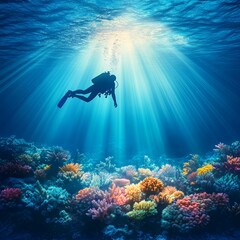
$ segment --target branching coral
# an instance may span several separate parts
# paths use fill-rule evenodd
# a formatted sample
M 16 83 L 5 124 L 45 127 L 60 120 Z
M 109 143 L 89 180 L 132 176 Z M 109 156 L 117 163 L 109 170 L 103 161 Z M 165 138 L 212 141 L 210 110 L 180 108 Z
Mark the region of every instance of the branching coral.
M 111 188 L 109 190 L 110 197 L 111 201 L 117 205 L 121 206 L 126 204 L 127 200 L 128 200 L 126 196 L 125 190 L 126 189 L 122 187 L 118 187 L 113 183 Z
M 105 199 L 101 200 L 93 200 L 92 203 L 94 207 L 89 209 L 87 214 L 85 214 L 93 219 L 97 219 L 102 221 L 103 220 L 109 215 L 112 208 L 113 208 L 113 204 L 109 202 Z
M 198 175 L 196 180 L 196 184 L 195 186 L 198 190 L 199 191 L 205 191 L 212 192 L 214 188 L 214 184 L 215 180 L 214 176 L 212 172 L 208 172 L 208 173 L 202 175 Z
M 114 157 L 112 156 L 108 156 L 110 157 L 105 158 L 105 160 L 100 162 L 100 163 L 96 165 L 96 170 L 100 172 L 102 171 L 106 171 L 111 172 L 115 171 L 116 166 L 117 165 L 113 164 L 113 161 Z
M 127 215 L 128 216 L 131 218 L 138 220 L 141 220 L 145 218 L 150 216 L 155 215 L 157 214 L 156 205 L 156 203 L 152 201 L 146 201 L 144 200 L 138 203 L 134 203 L 133 207 L 133 211 L 128 212 Z
M 134 203 L 132 202 L 137 202 L 141 201 L 142 194 L 141 191 L 140 186 L 137 184 L 132 184 L 130 185 L 125 187 L 125 193 L 127 198 L 129 202 Z
M 140 188 L 143 193 L 150 194 L 154 194 L 158 193 L 162 191 L 164 187 L 164 184 L 159 179 L 152 177 L 148 177 L 146 178 L 142 181 L 141 181 L 139 185 L 140 185 Z
M 198 176 L 199 175 L 205 175 L 207 173 L 211 172 L 213 170 L 213 166 L 210 164 L 208 164 L 202 167 L 197 169 Z
M 214 185 L 217 192 L 222 192 L 230 194 L 234 194 L 238 192 L 240 188 L 240 180 L 239 182 L 238 176 L 234 176 L 233 174 L 227 174 L 216 180 Z

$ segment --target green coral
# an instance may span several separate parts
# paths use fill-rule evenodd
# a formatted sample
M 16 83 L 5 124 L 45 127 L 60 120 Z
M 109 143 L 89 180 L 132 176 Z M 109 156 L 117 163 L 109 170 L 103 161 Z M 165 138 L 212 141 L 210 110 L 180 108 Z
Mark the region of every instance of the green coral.
M 144 200 L 138 203 L 134 203 L 133 207 L 133 211 L 128 212 L 127 215 L 131 218 L 138 220 L 141 220 L 145 218 L 150 216 L 155 215 L 157 214 L 156 205 L 156 203 L 152 201 L 146 201 Z

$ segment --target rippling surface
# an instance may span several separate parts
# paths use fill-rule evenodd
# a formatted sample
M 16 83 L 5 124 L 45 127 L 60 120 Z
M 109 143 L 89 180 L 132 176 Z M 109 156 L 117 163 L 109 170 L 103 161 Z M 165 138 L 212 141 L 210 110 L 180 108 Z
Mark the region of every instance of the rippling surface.
M 133 28 L 138 27 L 138 31 L 143 31 L 143 34 L 150 35 L 154 38 L 160 47 L 163 47 L 163 41 L 157 42 L 161 39 L 167 39 L 168 44 L 172 46 L 176 45 L 184 51 L 189 51 L 200 54 L 219 53 L 226 53 L 232 56 L 236 56 L 240 53 L 239 49 L 240 35 L 240 2 L 237 0 L 207 0 L 203 1 L 195 0 L 188 1 L 184 0 L 170 0 L 152 1 L 148 0 L 136 1 L 137 0 L 127 1 L 123 0 L 101 1 L 57 0 L 59 1 L 47 0 L 16 0 L 8 1 L 1 1 L 0 8 L 0 32 L 1 36 L 0 49 L 0 55 L 1 59 L 10 58 L 19 54 L 33 51 L 42 47 L 54 49 L 61 53 L 69 53 L 74 51 L 83 49 L 90 39 L 102 30 L 102 26 L 109 27 L 110 31 L 113 26 Z M 128 20 L 124 23 L 121 22 L 126 15 Z

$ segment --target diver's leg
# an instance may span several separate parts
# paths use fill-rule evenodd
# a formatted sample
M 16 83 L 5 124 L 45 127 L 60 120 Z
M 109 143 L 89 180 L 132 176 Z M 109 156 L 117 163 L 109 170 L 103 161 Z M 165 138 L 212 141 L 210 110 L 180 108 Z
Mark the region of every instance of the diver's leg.
M 93 85 L 88 88 L 84 90 L 78 89 L 80 90 L 72 91 L 72 95 L 81 94 L 87 94 L 93 91 L 94 89 L 94 85 Z
M 92 100 L 97 96 L 98 92 L 93 92 L 87 97 L 76 95 L 74 97 L 78 98 L 86 102 L 90 102 Z

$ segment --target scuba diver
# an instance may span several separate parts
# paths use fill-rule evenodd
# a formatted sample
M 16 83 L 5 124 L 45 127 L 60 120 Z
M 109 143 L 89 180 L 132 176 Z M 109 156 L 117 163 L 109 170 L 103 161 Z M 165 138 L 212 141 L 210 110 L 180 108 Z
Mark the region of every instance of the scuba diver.
M 110 75 L 110 72 L 105 72 L 92 79 L 92 81 L 93 85 L 88 88 L 84 90 L 78 89 L 80 90 L 71 91 L 69 90 L 58 103 L 58 107 L 61 108 L 64 104 L 68 98 L 78 98 L 83 101 L 88 102 L 92 101 L 98 94 L 99 98 L 102 94 L 104 94 L 106 99 L 108 95 L 112 95 L 113 103 L 114 101 L 114 105 L 115 109 L 117 107 L 117 103 L 115 93 L 115 86 L 116 76 L 114 75 Z M 84 94 L 90 94 L 88 97 L 82 96 Z

